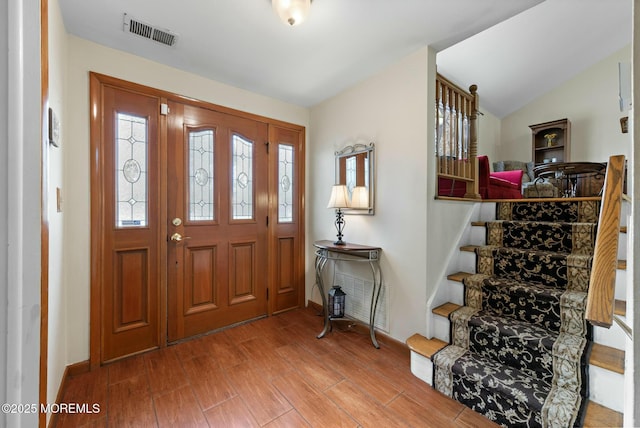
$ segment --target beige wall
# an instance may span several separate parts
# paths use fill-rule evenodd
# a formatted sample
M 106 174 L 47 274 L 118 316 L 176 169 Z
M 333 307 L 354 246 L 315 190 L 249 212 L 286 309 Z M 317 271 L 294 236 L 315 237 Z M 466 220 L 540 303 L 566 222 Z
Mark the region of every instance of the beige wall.
M 309 148 L 311 162 L 307 165 L 310 181 L 307 198 L 309 210 L 309 243 L 321 239 L 332 239 L 335 235 L 333 210 L 325 209 L 334 179 L 334 152 L 349 144 L 374 141 L 376 148 L 376 204 L 374 216 L 347 216 L 345 239 L 350 242 L 380 246 L 383 250 L 381 260 L 384 283 L 388 287 L 390 336 L 402 341 L 412 334 L 426 331 L 426 302 L 444 269 L 445 262 L 460 228 L 460 219 L 466 215 L 468 207 L 435 200 L 433 123 L 435 91 L 435 55 L 431 49 L 423 48 L 367 80 L 312 108 L 311 113 L 311 144 Z M 317 302 L 321 299 L 313 287 L 314 279 L 313 272 L 307 271 L 307 295 Z
M 66 148 L 64 127 L 61 127 L 61 143 L 59 148 L 49 147 L 48 206 L 49 232 L 49 268 L 48 299 L 48 328 L 47 403 L 54 403 L 65 368 L 68 362 L 66 353 L 65 294 L 63 277 L 64 253 L 64 217 L 67 207 L 63 206 L 63 212 L 57 212 L 56 188 L 61 188 L 62 196 L 66 197 L 66 187 L 63 181 L 64 164 L 63 159 Z M 64 76 L 66 69 L 66 43 L 67 37 L 57 0 L 49 0 L 49 104 L 61 121 L 65 118 L 64 103 Z
M 89 359 L 90 220 L 89 133 L 89 72 L 93 71 L 186 96 L 308 127 L 308 109 L 296 106 L 210 80 L 118 51 L 72 36 L 68 36 L 67 90 L 65 96 L 65 126 L 64 159 L 65 169 L 64 264 L 63 268 L 66 287 L 67 318 L 66 322 L 67 340 L 67 362 L 72 363 Z
M 618 62 L 631 62 L 631 46 L 629 45 L 579 74 L 567 82 L 532 101 L 524 107 L 502 119 L 501 142 L 497 149 L 504 159 L 510 159 L 528 161 L 532 159 L 530 125 L 568 117 L 571 123 L 571 161 L 607 161 L 610 155 L 622 154 L 629 157 L 631 148 L 630 134 L 622 134 L 620 130 L 619 119 L 627 113 L 620 113 L 618 99 Z

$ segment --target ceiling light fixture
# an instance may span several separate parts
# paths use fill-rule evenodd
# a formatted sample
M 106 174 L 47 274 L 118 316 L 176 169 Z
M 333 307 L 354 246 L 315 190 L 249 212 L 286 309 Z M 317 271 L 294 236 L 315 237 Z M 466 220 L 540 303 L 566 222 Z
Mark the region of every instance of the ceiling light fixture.
M 282 21 L 291 26 L 295 26 L 300 24 L 305 21 L 309 12 L 311 0 L 272 0 L 272 6 Z

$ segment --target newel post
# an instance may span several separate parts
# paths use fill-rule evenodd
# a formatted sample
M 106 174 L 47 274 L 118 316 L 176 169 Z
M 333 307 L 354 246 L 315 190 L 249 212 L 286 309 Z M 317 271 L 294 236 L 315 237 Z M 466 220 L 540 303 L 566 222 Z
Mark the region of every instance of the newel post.
M 469 91 L 472 97 L 472 101 L 470 119 L 469 152 L 469 160 L 471 168 L 471 176 L 474 178 L 473 181 L 467 182 L 467 190 L 464 198 L 481 199 L 481 195 L 479 193 L 479 185 L 477 153 L 477 130 L 478 122 L 479 100 L 479 96 L 477 92 L 477 85 L 474 84 L 469 87 Z

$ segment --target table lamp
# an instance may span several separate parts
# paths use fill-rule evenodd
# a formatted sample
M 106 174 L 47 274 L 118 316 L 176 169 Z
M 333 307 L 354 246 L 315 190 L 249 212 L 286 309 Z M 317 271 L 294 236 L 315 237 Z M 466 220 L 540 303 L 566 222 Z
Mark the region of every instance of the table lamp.
M 336 218 L 335 225 L 338 232 L 337 236 L 338 240 L 334 242 L 334 245 L 345 245 L 345 243 L 342 239 L 343 235 L 342 233 L 345 224 L 344 215 L 341 209 L 349 207 L 349 202 L 348 193 L 346 185 L 333 185 L 330 198 L 327 208 L 336 208 Z

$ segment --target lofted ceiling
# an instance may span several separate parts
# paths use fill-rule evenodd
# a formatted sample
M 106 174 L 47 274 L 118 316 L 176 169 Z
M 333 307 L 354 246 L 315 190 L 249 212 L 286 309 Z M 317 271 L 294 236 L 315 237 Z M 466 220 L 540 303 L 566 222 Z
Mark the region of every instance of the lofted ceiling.
M 469 38 L 437 54 L 438 71 L 464 88 L 477 83 L 482 107 L 500 118 L 511 113 L 631 43 L 632 33 L 632 0 L 546 0 L 546 1 Z M 615 68 L 612 73 L 618 72 Z
M 410 53 L 427 45 L 433 46 L 438 52 L 438 69 L 460 85 L 479 84 L 483 106 L 501 118 L 537 96 L 631 42 L 631 0 L 313 0 L 308 20 L 300 26 L 291 28 L 282 23 L 273 11 L 269 0 L 58 0 L 67 32 L 82 38 L 237 87 L 309 108 L 370 76 Z M 122 31 L 124 13 L 141 21 L 178 34 L 177 44 L 168 47 Z

